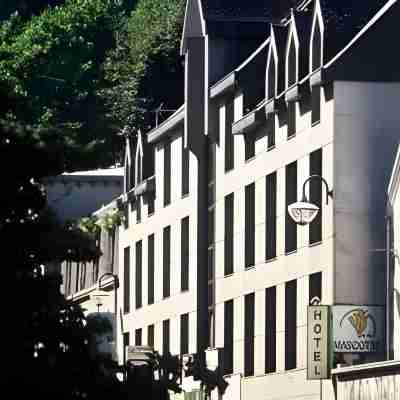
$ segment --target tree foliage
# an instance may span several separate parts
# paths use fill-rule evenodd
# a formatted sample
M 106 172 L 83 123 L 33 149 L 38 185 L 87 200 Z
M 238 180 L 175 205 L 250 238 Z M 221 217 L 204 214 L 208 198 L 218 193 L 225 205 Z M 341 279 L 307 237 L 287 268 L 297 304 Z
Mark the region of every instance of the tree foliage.
M 7 116 L 9 120 L 14 120 L 39 128 L 39 132 L 47 132 L 43 142 L 48 142 L 50 136 L 65 147 L 66 155 L 66 168 L 76 168 L 93 167 L 93 163 L 102 165 L 112 163 L 114 155 L 110 152 L 113 142 L 108 121 L 104 118 L 105 112 L 104 102 L 96 94 L 102 79 L 101 67 L 106 53 L 113 45 L 113 34 L 120 11 L 112 2 L 105 0 L 66 0 L 64 5 L 45 8 L 41 13 L 26 20 L 16 13 L 0 25 L 0 85 L 8 90 L 9 95 L 19 100 L 19 107 Z
M 101 95 L 106 101 L 112 119 L 116 121 L 121 127 L 127 124 L 138 126 L 151 121 L 145 113 L 164 101 L 164 107 L 175 108 L 180 105 L 183 99 L 183 70 L 179 55 L 179 46 L 182 27 L 185 1 L 181 0 L 164 1 L 160 0 L 138 0 L 136 7 L 130 15 L 124 18 L 116 34 L 116 45 L 109 54 L 104 64 L 105 77 L 108 88 L 101 90 Z M 182 88 L 181 93 L 178 88 Z

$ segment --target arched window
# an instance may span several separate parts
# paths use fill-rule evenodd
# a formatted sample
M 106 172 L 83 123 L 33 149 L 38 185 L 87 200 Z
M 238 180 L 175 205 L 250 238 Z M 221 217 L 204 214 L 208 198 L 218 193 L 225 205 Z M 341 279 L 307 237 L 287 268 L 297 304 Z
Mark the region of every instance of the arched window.
M 287 68 L 288 77 L 287 82 L 288 87 L 289 87 L 295 84 L 297 80 L 296 55 L 297 57 L 296 51 L 296 47 L 294 39 L 292 33 L 291 39 L 289 43 L 288 55 Z
M 313 71 L 317 69 L 321 66 L 322 60 L 321 54 L 322 52 L 322 37 L 320 24 L 318 21 L 318 17 L 316 17 L 315 26 L 313 35 L 312 50 L 312 69 Z
M 135 185 L 137 185 L 142 182 L 143 178 L 142 171 L 143 161 L 143 157 L 142 136 L 140 130 L 138 133 L 138 137 L 137 144 L 135 162 L 136 170 L 135 181 Z

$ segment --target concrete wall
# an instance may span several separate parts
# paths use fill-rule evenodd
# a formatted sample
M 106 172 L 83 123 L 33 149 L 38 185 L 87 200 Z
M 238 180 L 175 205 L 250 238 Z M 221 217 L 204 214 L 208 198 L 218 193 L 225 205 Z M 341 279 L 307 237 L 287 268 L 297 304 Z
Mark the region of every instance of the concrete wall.
M 398 100 L 400 96 L 400 83 L 361 82 L 335 82 L 334 89 L 335 98 L 334 125 L 335 129 L 334 146 L 334 214 L 335 236 L 335 302 L 339 304 L 385 304 L 385 253 L 374 249 L 385 249 L 385 217 L 386 193 L 399 136 L 400 114 L 398 110 Z
M 163 169 L 164 161 L 164 142 L 156 144 L 155 161 L 155 178 L 156 186 L 155 209 L 154 214 L 148 215 L 147 203 L 142 203 L 141 218 L 140 223 L 136 223 L 136 207 L 130 208 L 129 228 L 120 227 L 119 236 L 120 242 L 119 251 L 119 262 L 120 289 L 118 293 L 118 303 L 122 308 L 123 300 L 124 247 L 130 246 L 130 313 L 123 315 L 122 328 L 124 332 L 130 332 L 131 344 L 134 344 L 135 329 L 142 328 L 142 343 L 147 344 L 147 326 L 155 324 L 155 349 L 162 353 L 162 321 L 170 318 L 170 345 L 171 353 L 178 354 L 180 350 L 180 314 L 189 313 L 189 349 L 191 353 L 196 353 L 196 298 L 197 276 L 197 159 L 190 152 L 189 167 L 189 195 L 181 197 L 182 146 L 183 132 L 179 131 L 170 138 L 171 148 L 171 202 L 167 207 L 163 207 L 164 173 Z M 189 291 L 181 292 L 180 252 L 181 248 L 181 219 L 189 215 L 190 244 L 189 279 Z M 163 300 L 163 228 L 171 225 L 171 296 Z M 142 239 L 142 297 L 143 307 L 135 310 L 135 243 Z M 155 282 L 154 304 L 148 305 L 147 295 L 148 291 L 148 237 L 154 233 L 155 273 Z M 121 336 L 119 351 L 122 355 L 122 338 Z

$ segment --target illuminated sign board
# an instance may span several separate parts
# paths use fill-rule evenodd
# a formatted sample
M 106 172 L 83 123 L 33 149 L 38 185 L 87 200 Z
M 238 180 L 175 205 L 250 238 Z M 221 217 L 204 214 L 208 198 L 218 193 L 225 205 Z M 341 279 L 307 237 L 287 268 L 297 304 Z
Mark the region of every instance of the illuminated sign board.
M 385 318 L 384 307 L 380 306 L 375 306 L 337 305 L 332 307 L 333 339 L 333 351 L 341 353 L 353 353 L 376 352 L 384 351 L 384 340 Z
M 307 356 L 307 379 L 312 380 L 328 379 L 330 376 L 330 355 L 329 351 L 330 341 L 330 332 L 329 327 L 330 313 L 329 306 L 322 305 L 308 306 Z

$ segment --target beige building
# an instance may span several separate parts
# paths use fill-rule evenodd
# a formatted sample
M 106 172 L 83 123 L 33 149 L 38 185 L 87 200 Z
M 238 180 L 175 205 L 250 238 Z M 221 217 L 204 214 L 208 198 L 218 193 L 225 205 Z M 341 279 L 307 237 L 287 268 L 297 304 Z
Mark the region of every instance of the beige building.
M 374 250 L 385 248 L 386 194 L 399 137 L 400 62 L 398 54 L 387 50 L 386 44 L 398 36 L 399 2 L 394 0 L 363 3 L 363 7 L 348 7 L 347 2 L 303 1 L 293 8 L 268 9 L 264 2 L 252 7 L 238 7 L 237 2 L 218 8 L 200 0 L 188 0 L 180 52 L 185 59 L 185 88 L 185 104 L 169 118 L 150 132 L 127 135 L 124 192 L 122 198 L 127 224 L 119 229 L 118 307 L 121 311 L 121 329 L 118 333 L 119 357 L 123 360 L 124 346 L 148 344 L 161 353 L 206 355 L 208 368 L 219 366 L 230 383 L 222 399 L 299 399 L 335 398 L 335 379 L 322 382 L 307 380 L 307 305 L 317 296 L 323 304 L 386 305 L 385 253 Z M 295 225 L 286 208 L 303 197 L 303 187 L 308 198 L 320 208 L 317 218 L 307 226 Z M 334 363 L 361 364 L 386 359 L 383 345 L 376 353 L 335 354 Z M 187 394 L 201 385 L 191 377 L 185 377 L 181 385 Z M 317 178 L 307 179 L 314 174 L 323 177 L 327 188 Z M 211 397 L 219 398 L 216 389 Z

